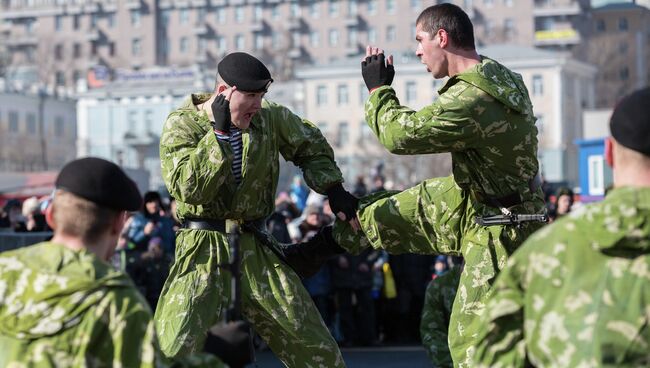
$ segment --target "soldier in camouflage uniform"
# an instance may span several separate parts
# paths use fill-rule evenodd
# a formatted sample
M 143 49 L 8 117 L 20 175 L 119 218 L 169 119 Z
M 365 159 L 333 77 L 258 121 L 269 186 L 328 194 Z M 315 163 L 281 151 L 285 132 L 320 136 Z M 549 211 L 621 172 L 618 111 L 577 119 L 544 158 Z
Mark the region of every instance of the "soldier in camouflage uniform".
M 458 265 L 430 282 L 426 289 L 424 306 L 423 307 L 420 326 L 420 331 L 422 343 L 434 367 L 453 367 L 453 363 L 448 346 L 448 341 L 449 319 L 451 312 L 454 299 L 457 291 L 462 269 L 462 266 Z
M 52 204 L 47 211 L 47 222 L 55 230 L 52 241 L 0 254 L 0 367 L 142 367 L 193 366 L 218 367 L 223 366 L 214 356 L 206 354 L 190 356 L 174 362 L 165 359 L 158 346 L 151 311 L 143 298 L 127 275 L 112 268 L 107 262 L 114 250 L 125 218 L 125 210 L 137 210 L 142 200 L 136 186 L 116 165 L 100 159 L 89 158 L 74 161 L 64 167 L 56 181 L 58 189 Z
M 179 109 L 170 114 L 163 128 L 160 146 L 163 178 L 171 195 L 177 200 L 177 215 L 184 223 L 184 228 L 179 231 L 176 242 L 176 258 L 164 287 L 155 316 L 163 351 L 170 356 L 184 355 L 202 347 L 207 328 L 219 320 L 228 306 L 231 289 L 231 274 L 217 266 L 228 261 L 231 256 L 225 232 L 232 222 L 257 229 L 243 232 L 240 237 L 242 302 L 243 315 L 269 345 L 279 359 L 287 366 L 342 367 L 344 363 L 339 350 L 298 276 L 273 250 L 274 239 L 261 232 L 260 222 L 274 210 L 274 198 L 278 181 L 280 155 L 302 168 L 306 183 L 318 193 L 327 193 L 334 212 L 345 211 L 351 218 L 355 216 L 356 198 L 343 190 L 341 173 L 334 161 L 333 151 L 315 125 L 294 115 L 289 109 L 262 98 L 272 80 L 266 67 L 252 56 L 236 52 L 225 57 L 219 64 L 220 81 L 214 93 L 190 95 Z M 239 133 L 242 141 L 236 142 Z
M 391 56 L 385 64 L 383 51 L 368 46 L 367 57 L 362 64 L 362 74 L 371 93 L 365 105 L 366 121 L 383 145 L 392 153 L 407 155 L 452 152 L 453 176 L 430 179 L 402 192 L 361 198 L 358 216 L 363 232 L 356 232 L 346 223 L 336 221 L 333 231 L 334 242 L 352 253 L 358 253 L 367 245 L 393 253 L 447 254 L 464 257 L 466 263 L 452 312 L 449 333 L 450 350 L 456 366 L 468 366 L 477 337 L 479 317 L 483 312 L 485 299 L 497 274 L 505 265 L 508 257 L 526 237 L 541 226 L 541 222 L 524 222 L 517 226 L 510 219 L 512 214 L 536 214 L 544 211 L 543 195 L 537 183 L 537 131 L 531 103 L 521 76 L 488 57 L 478 55 L 474 49 L 473 27 L 466 13 L 453 4 L 441 4 L 425 9 L 416 22 L 417 55 L 435 78 L 451 77 L 439 91 L 440 96 L 433 104 L 417 112 L 401 105 L 390 85 L 394 75 Z M 483 226 L 474 221 L 477 216 L 484 217 L 501 216 L 505 225 Z
M 613 169 L 614 188 L 602 202 L 586 206 L 565 216 L 531 236 L 511 258 L 504 272 L 500 274 L 494 286 L 494 293 L 487 305 L 475 359 L 477 365 L 485 367 L 521 367 L 525 366 L 554 367 L 650 366 L 650 211 L 650 118 L 648 114 L 650 88 L 646 88 L 623 99 L 616 108 L 610 121 L 611 137 L 606 140 L 605 157 Z

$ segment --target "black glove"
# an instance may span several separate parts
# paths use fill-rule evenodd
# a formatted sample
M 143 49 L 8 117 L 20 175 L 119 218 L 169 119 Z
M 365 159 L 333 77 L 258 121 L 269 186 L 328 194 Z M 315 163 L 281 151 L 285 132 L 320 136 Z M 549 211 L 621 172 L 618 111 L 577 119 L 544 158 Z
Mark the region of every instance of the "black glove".
M 225 99 L 225 95 L 218 95 L 215 99 L 211 105 L 212 112 L 214 121 L 212 123 L 214 130 L 224 133 L 229 133 L 231 124 L 231 117 L 229 105 L 229 101 Z
M 358 198 L 351 194 L 343 188 L 342 184 L 338 183 L 326 190 L 332 212 L 336 215 L 340 212 L 344 213 L 346 217 L 346 221 L 350 221 L 351 219 L 356 218 L 356 212 L 358 208 Z
M 225 324 L 221 324 L 210 329 L 204 347 L 204 351 L 215 355 L 228 365 L 233 368 L 243 367 L 253 361 L 253 355 L 250 329 L 248 323 L 240 320 L 240 321 L 229 322 Z
M 387 65 L 386 63 L 384 53 L 379 53 L 381 54 L 368 56 L 361 64 L 362 66 L 362 75 L 365 83 L 369 91 L 371 91 L 376 88 L 385 85 L 391 85 L 395 75 L 395 71 L 393 65 Z

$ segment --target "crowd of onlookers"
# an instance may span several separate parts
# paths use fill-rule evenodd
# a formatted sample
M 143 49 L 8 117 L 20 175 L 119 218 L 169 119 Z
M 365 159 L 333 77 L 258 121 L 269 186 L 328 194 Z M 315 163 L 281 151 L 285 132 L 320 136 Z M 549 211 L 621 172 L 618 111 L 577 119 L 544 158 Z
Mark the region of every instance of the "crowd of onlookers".
M 331 259 L 314 277 L 303 280 L 305 286 L 334 337 L 344 346 L 368 346 L 383 343 L 417 343 L 419 339 L 419 325 L 426 287 L 429 281 L 461 262 L 460 258 L 409 254 L 389 255 L 384 251 L 368 249 L 358 255 L 344 254 Z M 147 192 L 144 196 L 144 204 L 141 210 L 131 214 L 125 225 L 113 259 L 113 265 L 127 272 L 154 309 L 174 258 L 175 244 L 175 233 L 181 226 L 175 215 L 175 200 L 164 198 L 157 192 Z M 280 242 L 287 243 L 306 241 L 322 227 L 333 222 L 334 218 L 326 197 L 309 190 L 297 175 L 288 189 L 279 193 L 276 199 L 275 210 L 267 220 L 267 228 Z M 50 199 L 33 197 L 21 201 L 12 198 L 0 209 L 0 231 L 27 232 L 49 231 L 44 213 Z M 569 188 L 560 188 L 553 192 L 545 190 L 549 216 L 551 220 L 569 213 L 574 205 L 574 194 Z M 378 174 L 370 180 L 371 185 L 367 186 L 363 177 L 359 177 L 350 189 L 358 198 L 385 189 L 385 179 Z

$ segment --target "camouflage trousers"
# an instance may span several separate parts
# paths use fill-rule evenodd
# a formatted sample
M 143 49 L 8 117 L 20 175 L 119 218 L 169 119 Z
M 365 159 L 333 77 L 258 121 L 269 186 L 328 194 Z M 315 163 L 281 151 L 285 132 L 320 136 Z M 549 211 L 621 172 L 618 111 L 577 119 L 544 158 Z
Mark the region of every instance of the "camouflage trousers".
M 241 260 L 242 312 L 258 334 L 265 340 L 276 355 L 287 367 L 345 367 L 339 348 L 327 329 L 310 297 L 295 272 L 279 260 L 273 252 L 260 243 L 249 232 L 240 235 Z M 202 349 L 208 328 L 222 319 L 222 313 L 229 305 L 231 290 L 231 274 L 217 265 L 228 262 L 230 252 L 226 237 L 219 232 L 203 230 L 181 230 L 176 241 L 176 258 L 162 292 L 155 315 L 156 328 L 163 353 L 169 357 L 182 356 Z
M 480 321 L 491 287 L 498 273 L 506 264 L 508 257 L 539 225 L 528 223 L 520 228 L 512 226 L 495 226 L 485 227 L 477 225 L 474 220 L 475 215 L 497 214 L 499 210 L 473 201 L 467 191 L 460 189 L 451 177 L 429 179 L 405 191 L 377 193 L 361 199 L 358 215 L 364 233 L 354 233 L 349 224 L 338 220 L 334 227 L 335 240 L 350 252 L 356 254 L 367 246 L 385 250 L 392 254 L 407 253 L 456 255 L 464 257 L 465 263 L 450 317 L 449 338 L 449 348 L 456 367 L 469 367 L 477 338 Z

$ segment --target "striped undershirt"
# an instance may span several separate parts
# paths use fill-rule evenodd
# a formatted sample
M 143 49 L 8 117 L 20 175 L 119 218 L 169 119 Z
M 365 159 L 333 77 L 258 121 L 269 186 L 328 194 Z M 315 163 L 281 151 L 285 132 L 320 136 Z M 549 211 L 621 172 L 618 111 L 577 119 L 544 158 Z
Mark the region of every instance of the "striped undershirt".
M 231 169 L 237 185 L 241 184 L 242 174 L 242 155 L 243 151 L 242 134 L 242 130 L 231 124 L 230 131 L 228 135 L 221 134 L 221 133 L 215 130 L 216 137 L 220 140 L 229 142 L 233 151 L 234 157 Z

